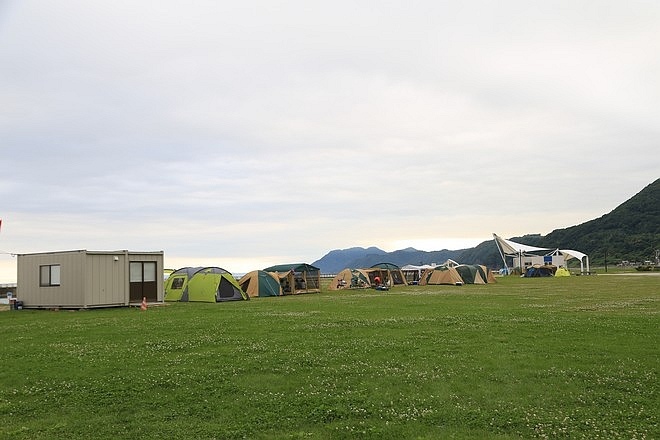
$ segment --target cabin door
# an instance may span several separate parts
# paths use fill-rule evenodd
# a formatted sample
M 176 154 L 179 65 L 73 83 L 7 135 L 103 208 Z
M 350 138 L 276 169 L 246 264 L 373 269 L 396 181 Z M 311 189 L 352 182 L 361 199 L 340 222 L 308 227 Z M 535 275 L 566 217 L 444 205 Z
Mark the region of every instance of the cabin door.
M 149 301 L 157 301 L 157 285 L 156 270 L 157 266 L 156 262 L 145 261 L 143 262 L 130 262 L 129 268 L 130 288 L 130 302 L 137 302 L 145 298 Z

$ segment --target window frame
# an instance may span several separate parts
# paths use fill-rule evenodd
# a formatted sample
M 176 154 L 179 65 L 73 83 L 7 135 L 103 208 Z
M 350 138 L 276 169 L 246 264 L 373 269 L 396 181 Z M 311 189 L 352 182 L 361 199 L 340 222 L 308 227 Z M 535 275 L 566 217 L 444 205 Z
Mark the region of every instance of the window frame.
M 39 287 L 59 287 L 61 284 L 61 264 L 48 264 L 46 265 L 39 265 Z

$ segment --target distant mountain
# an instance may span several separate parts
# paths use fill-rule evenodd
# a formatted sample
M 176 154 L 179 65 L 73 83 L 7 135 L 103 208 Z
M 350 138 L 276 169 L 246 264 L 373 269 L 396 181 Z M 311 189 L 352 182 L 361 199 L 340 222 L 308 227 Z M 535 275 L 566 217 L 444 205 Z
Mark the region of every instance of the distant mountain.
M 359 260 L 366 257 L 368 255 L 379 256 L 384 256 L 388 253 L 376 247 L 363 248 L 361 247 L 354 247 L 347 249 L 340 249 L 331 251 L 320 259 L 312 263 L 312 265 L 320 268 L 322 273 L 336 273 L 348 267 L 363 267 L 361 266 L 352 266 L 346 265 L 350 262 Z
M 547 235 L 531 234 L 510 238 L 514 241 L 534 246 L 551 248 L 574 249 L 588 254 L 592 265 L 617 262 L 621 260 L 642 261 L 650 259 L 660 247 L 660 178 L 609 213 L 598 218 L 573 227 L 554 230 Z M 502 267 L 502 260 L 494 240 L 487 240 L 473 248 L 460 250 L 420 251 L 413 248 L 409 248 L 388 253 L 375 247 L 334 250 L 312 264 L 320 268 L 322 273 L 336 273 L 345 268 L 360 268 L 369 267 L 382 262 L 392 263 L 400 266 L 440 263 L 450 259 L 467 264 L 482 264 L 494 268 Z
M 346 268 L 361 268 L 370 267 L 376 264 L 385 262 L 403 266 L 407 264 L 414 264 L 418 265 L 436 263 L 444 263 L 448 258 L 455 259 L 464 251 L 460 250 L 456 251 L 447 250 L 427 252 L 409 248 L 388 253 L 376 247 L 371 247 L 366 249 L 358 247 L 342 250 L 333 250 L 320 259 L 311 264 L 320 268 L 322 273 L 336 273 Z
M 463 251 L 455 251 L 445 250 L 428 252 L 418 250 L 411 248 L 376 255 L 372 254 L 365 255 L 361 258 L 350 261 L 342 269 L 347 267 L 358 268 L 370 267 L 376 264 L 385 262 L 395 264 L 399 266 L 403 266 L 409 264 L 413 264 L 418 265 L 435 263 L 439 264 L 444 262 L 449 258 L 454 259 Z

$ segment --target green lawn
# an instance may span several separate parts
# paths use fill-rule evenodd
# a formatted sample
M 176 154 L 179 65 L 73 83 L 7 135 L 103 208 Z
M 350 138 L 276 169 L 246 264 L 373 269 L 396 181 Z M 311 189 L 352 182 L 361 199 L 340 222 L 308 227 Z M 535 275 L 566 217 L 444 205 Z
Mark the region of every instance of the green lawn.
M 541 279 L 498 278 L 498 283 L 484 286 L 411 286 L 379 293 L 375 290 L 303 295 L 218 304 L 171 304 L 142 311 L 138 309 L 111 309 L 84 311 L 9 311 L 0 313 L 0 330 L 4 336 L 0 368 L 0 439 L 178 438 L 321 439 L 487 438 L 660 439 L 658 385 L 660 326 L 660 275 L 601 275 Z

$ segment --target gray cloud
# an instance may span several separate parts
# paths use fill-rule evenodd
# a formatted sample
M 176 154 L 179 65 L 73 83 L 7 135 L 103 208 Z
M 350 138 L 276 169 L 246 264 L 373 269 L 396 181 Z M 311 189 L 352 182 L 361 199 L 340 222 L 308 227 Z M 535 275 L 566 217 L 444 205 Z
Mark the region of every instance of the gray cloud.
M 3 226 L 1 246 L 17 252 L 74 248 L 163 248 L 170 257 L 237 259 L 240 272 L 267 259 L 313 260 L 332 248 L 360 245 L 394 246 L 410 242 L 431 246 L 490 238 L 490 234 L 544 233 L 603 215 L 658 177 L 660 42 L 660 7 L 650 2 L 587 1 L 538 4 L 521 1 L 491 2 L 387 2 L 375 7 L 347 2 L 317 5 L 297 1 L 273 2 L 70 2 L 56 5 L 22 0 L 0 8 L 0 100 L 0 145 L 4 174 L 0 176 Z

